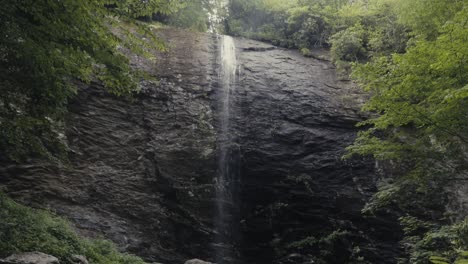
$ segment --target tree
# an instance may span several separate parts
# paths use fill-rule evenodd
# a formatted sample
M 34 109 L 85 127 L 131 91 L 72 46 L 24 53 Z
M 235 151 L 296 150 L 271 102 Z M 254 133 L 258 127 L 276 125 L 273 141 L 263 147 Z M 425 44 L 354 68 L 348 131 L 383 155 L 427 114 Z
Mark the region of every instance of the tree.
M 367 120 L 363 125 L 371 125 L 372 128 L 363 133 L 354 146 L 349 149 L 354 152 L 365 154 L 373 154 L 377 159 L 395 158 L 400 157 L 405 159 L 414 155 L 409 150 L 423 152 L 452 153 L 464 160 L 463 149 L 468 143 L 468 125 L 465 118 L 468 111 L 468 88 L 467 84 L 468 76 L 468 68 L 467 63 L 468 47 L 464 44 L 468 37 L 468 31 L 466 27 L 466 9 L 462 9 L 450 20 L 446 23 L 435 41 L 420 40 L 404 54 L 395 54 L 391 57 L 377 57 L 371 62 L 364 65 L 356 65 L 354 75 L 364 88 L 374 94 L 364 109 L 378 113 L 378 117 Z M 384 138 L 380 137 L 377 131 L 389 132 Z
M 152 0 L 148 1 L 132 0 L 99 1 L 93 0 L 76 1 L 72 0 L 18 0 L 16 1 L 3 1 L 0 7 L 0 31 L 2 35 L 0 39 L 0 141 L 1 157 L 17 161 L 30 155 L 46 156 L 56 158 L 65 151 L 64 144 L 60 143 L 62 119 L 66 110 L 67 100 L 76 93 L 76 81 L 88 83 L 95 80 L 102 82 L 108 91 L 117 95 L 128 95 L 137 89 L 137 81 L 135 73 L 130 67 L 127 59 L 119 49 L 119 45 L 131 46 L 136 44 L 123 39 L 112 33 L 109 26 L 115 18 L 122 19 L 130 19 L 158 12 L 167 13 L 173 12 L 180 7 L 181 1 Z M 142 34 L 148 33 L 143 30 Z
M 449 10 L 458 7 L 456 12 L 439 22 L 432 29 L 414 27 L 412 44 L 404 54 L 395 54 L 388 56 L 374 57 L 372 61 L 363 65 L 355 64 L 353 76 L 372 96 L 363 109 L 377 114 L 360 125 L 367 127 L 348 150 L 350 154 L 371 155 L 377 159 L 392 163 L 397 176 L 386 181 L 364 211 L 372 212 L 381 208 L 396 207 L 406 216 L 401 219 L 403 226 L 409 226 L 418 231 L 407 234 L 404 241 L 410 256 L 408 263 L 428 263 L 430 256 L 441 256 L 448 259 L 454 259 L 460 250 L 467 248 L 466 239 L 466 225 L 460 223 L 463 219 L 448 216 L 447 203 L 457 198 L 448 190 L 456 188 L 458 184 L 466 184 L 468 172 L 468 62 L 468 30 L 467 26 L 468 9 L 455 1 L 450 4 Z M 459 236 L 450 230 L 463 230 Z M 437 8 L 436 4 L 425 9 L 430 10 Z M 414 1 L 416 6 L 423 1 Z M 427 16 L 422 16 L 426 19 L 433 20 Z M 417 24 L 424 24 L 421 20 Z

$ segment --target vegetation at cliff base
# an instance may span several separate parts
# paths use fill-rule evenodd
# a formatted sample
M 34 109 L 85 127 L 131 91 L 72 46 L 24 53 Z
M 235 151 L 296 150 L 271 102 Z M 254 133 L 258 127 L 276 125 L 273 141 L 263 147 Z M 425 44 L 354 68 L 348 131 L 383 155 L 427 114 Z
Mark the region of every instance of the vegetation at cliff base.
M 0 193 L 0 257 L 6 257 L 14 253 L 38 251 L 55 256 L 64 264 L 73 263 L 73 255 L 80 255 L 85 256 L 90 262 L 96 264 L 145 264 L 143 260 L 134 256 L 120 253 L 111 242 L 104 240 L 92 240 L 80 238 L 73 230 L 68 221 L 53 214 L 47 211 L 32 209 L 19 204 L 6 197 L 4 194 Z

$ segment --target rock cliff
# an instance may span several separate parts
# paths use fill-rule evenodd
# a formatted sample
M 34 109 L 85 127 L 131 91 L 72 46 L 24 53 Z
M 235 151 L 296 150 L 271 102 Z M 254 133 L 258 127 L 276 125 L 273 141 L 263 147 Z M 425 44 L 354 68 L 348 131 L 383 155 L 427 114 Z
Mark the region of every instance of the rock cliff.
M 28 204 L 52 210 L 69 218 L 84 236 L 105 236 L 116 242 L 121 248 L 150 260 L 166 263 L 184 263 L 186 259 L 200 258 L 213 261 L 215 203 L 214 179 L 216 175 L 219 83 L 218 36 L 167 29 L 158 32 L 169 44 L 170 52 L 156 52 L 157 65 L 141 57 L 131 55 L 132 65 L 159 79 L 142 81 L 142 91 L 132 99 L 117 98 L 106 93 L 98 83 L 81 87 L 77 96 L 70 104 L 66 126 L 70 163 L 60 167 L 41 162 L 4 165 L 0 170 L 0 182 L 11 196 Z M 326 250 L 339 254 L 328 263 L 344 263 L 354 254 L 364 257 L 373 263 L 396 263 L 392 259 L 398 252 L 396 245 L 400 233 L 392 220 L 364 219 L 360 212 L 365 202 L 375 190 L 375 175 L 373 161 L 341 161 L 344 148 L 352 142 L 357 130 L 354 124 L 361 119 L 358 110 L 363 97 L 350 82 L 338 80 L 332 65 L 324 61 L 302 57 L 299 53 L 244 39 L 236 39 L 237 55 L 240 68 L 237 84 L 232 96 L 232 132 L 237 136 L 233 148 L 240 159 L 237 165 L 240 172 L 239 204 L 237 214 L 241 234 L 237 245 L 241 263 L 306 263 Z M 343 234 L 331 244 L 334 249 L 324 249 L 319 245 L 300 246 L 297 242 L 313 237 L 319 239 L 334 234 Z
M 242 247 L 247 263 L 273 263 L 279 261 L 286 263 L 310 263 L 311 258 L 317 260 L 320 254 L 327 263 L 351 263 L 352 255 L 358 255 L 374 263 L 395 263 L 394 256 L 398 254 L 397 242 L 399 235 L 398 226 L 389 219 L 382 218 L 366 219 L 360 213 L 366 201 L 375 190 L 377 177 L 372 160 L 342 160 L 346 147 L 352 143 L 357 133 L 356 123 L 362 119 L 359 110 L 365 96 L 348 80 L 339 80 L 333 66 L 326 61 L 306 58 L 294 51 L 279 49 L 254 41 L 238 40 L 242 70 L 236 97 L 238 112 L 236 123 L 241 151 L 241 211 L 244 236 Z

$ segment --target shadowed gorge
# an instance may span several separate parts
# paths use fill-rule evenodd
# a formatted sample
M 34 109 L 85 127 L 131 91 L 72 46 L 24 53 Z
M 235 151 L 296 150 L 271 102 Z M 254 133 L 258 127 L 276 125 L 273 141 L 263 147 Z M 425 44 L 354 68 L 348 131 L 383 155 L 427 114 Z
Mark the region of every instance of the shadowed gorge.
M 468 62 L 468 2 L 461 0 L 95 0 L 5 1 L 0 7 L 0 264 L 468 264 Z

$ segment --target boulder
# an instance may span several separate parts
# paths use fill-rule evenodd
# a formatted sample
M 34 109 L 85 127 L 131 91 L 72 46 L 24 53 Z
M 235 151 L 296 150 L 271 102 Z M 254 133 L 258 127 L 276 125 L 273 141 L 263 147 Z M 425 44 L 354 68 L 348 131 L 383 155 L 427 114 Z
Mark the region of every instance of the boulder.
M 78 264 L 89 264 L 89 263 L 86 257 L 82 255 L 73 255 L 72 257 L 73 263 Z
M 184 263 L 185 264 L 213 264 L 215 263 L 208 262 L 198 259 L 191 259 L 193 260 L 189 260 Z
M 0 260 L 0 263 L 5 264 L 58 264 L 60 263 L 58 259 L 56 257 L 39 252 L 28 252 L 26 253 L 21 253 L 12 255 L 7 258 L 3 260 Z

